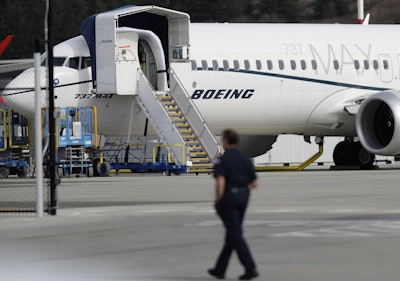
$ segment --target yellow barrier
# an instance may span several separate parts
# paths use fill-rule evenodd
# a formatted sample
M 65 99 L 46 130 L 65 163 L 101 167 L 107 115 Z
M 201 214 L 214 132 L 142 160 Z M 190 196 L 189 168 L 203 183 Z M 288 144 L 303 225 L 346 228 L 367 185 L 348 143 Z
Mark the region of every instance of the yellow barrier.
M 156 149 L 159 147 L 181 147 L 182 151 L 182 165 L 185 165 L 186 162 L 185 157 L 185 146 L 182 144 L 155 144 L 153 147 L 153 162 L 156 162 Z M 169 152 L 168 153 L 168 163 L 172 163 L 171 156 Z
M 9 138 L 9 142 L 8 146 L 11 148 L 20 148 L 25 149 L 29 148 L 29 140 L 28 143 L 25 145 L 14 145 L 12 140 L 13 136 L 14 125 L 12 120 L 13 116 L 13 110 L 9 109 L 8 114 L 8 122 L 7 122 L 9 133 L 8 131 Z M 24 133 L 26 133 L 27 136 L 28 134 L 28 125 L 27 123 L 26 127 L 22 126 L 20 128 L 20 132 L 24 137 Z M 15 134 L 15 131 L 14 132 Z
M 93 130 L 94 138 L 94 147 L 96 150 L 99 146 L 98 135 L 98 129 L 97 124 L 98 126 L 97 119 L 97 107 L 95 106 L 92 107 L 93 111 L 93 120 L 94 126 Z
M 3 151 L 5 151 L 7 148 L 7 124 L 6 111 L 2 109 L 0 109 L 0 116 L 2 116 L 2 118 L 0 120 L 2 120 L 2 124 L 1 122 L 0 125 L 2 125 L 3 137 L 3 142 L 4 140 L 3 147 L 0 147 L 0 152 Z

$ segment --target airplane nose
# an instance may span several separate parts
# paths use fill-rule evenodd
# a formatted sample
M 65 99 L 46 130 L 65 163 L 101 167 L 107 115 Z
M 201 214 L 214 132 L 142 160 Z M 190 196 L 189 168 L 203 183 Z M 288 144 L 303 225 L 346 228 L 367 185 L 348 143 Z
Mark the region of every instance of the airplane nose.
M 31 68 L 26 70 L 19 75 L 10 82 L 5 88 L 3 92 L 3 98 L 5 101 L 7 107 L 16 111 L 22 115 L 30 119 L 34 118 L 35 104 L 35 96 L 34 92 L 35 82 L 34 70 L 35 69 Z M 44 89 L 45 83 L 45 73 L 43 68 L 41 74 L 41 88 Z M 45 91 L 41 91 L 41 105 L 45 107 Z

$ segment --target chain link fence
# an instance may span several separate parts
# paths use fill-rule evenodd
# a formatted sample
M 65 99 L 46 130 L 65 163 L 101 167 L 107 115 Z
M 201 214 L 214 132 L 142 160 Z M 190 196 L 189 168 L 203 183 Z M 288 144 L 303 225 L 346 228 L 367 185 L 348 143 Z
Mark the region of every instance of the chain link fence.
M 32 111 L 34 102 L 34 83 L 33 70 L 31 75 L 19 75 L 23 70 L 32 66 L 33 62 L 26 60 L 22 61 L 16 60 L 0 64 L 0 215 L 35 214 L 37 207 L 37 203 L 38 193 L 36 185 L 36 175 L 35 170 L 40 167 L 35 167 L 35 157 L 33 129 L 34 123 Z M 13 109 L 7 102 L 7 96 L 11 96 L 18 99 L 26 105 L 26 110 L 22 106 L 18 110 Z M 44 198 L 43 206 L 45 211 L 47 210 L 49 194 L 49 181 L 43 181 L 43 193 L 41 198 Z M 18 76 L 17 83 L 9 83 Z M 41 158 L 43 153 L 38 153 Z

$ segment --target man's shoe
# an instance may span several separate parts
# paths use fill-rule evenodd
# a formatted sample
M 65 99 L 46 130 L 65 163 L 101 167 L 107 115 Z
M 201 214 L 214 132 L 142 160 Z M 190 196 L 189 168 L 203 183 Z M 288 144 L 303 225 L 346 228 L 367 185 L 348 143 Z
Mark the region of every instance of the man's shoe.
M 209 274 L 217 279 L 225 279 L 225 275 L 221 273 L 219 273 L 214 269 L 209 269 L 208 272 Z
M 250 280 L 259 276 L 258 272 L 254 270 L 252 271 L 246 271 L 244 275 L 239 276 L 239 280 Z

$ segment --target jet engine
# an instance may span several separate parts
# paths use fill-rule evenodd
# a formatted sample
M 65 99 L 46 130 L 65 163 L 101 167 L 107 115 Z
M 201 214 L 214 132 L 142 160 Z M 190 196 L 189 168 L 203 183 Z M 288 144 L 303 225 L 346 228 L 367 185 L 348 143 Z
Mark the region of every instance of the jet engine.
M 362 102 L 356 116 L 356 128 L 358 136 L 363 147 L 368 151 L 374 154 L 391 156 L 400 154 L 400 93 L 396 91 L 383 91 L 369 97 Z

